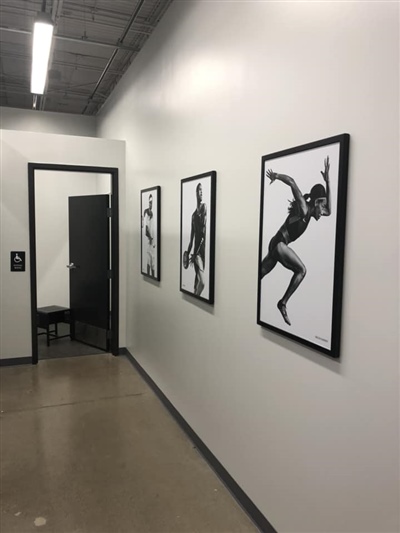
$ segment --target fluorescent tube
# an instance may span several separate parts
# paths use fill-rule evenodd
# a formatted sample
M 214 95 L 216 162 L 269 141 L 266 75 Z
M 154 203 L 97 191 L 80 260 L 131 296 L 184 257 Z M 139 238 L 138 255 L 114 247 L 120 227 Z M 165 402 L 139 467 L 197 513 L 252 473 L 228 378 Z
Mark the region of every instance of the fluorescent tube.
M 38 94 L 43 94 L 46 82 L 49 58 L 54 27 L 50 17 L 49 18 L 41 16 L 34 24 L 32 62 L 31 87 L 31 93 Z

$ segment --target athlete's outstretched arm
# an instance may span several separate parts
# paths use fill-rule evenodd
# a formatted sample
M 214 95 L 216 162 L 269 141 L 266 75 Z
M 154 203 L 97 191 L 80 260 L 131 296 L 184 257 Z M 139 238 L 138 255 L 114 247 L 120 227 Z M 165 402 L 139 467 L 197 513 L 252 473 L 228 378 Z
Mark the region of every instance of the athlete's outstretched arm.
M 329 157 L 328 155 L 327 157 L 324 161 L 324 171 L 320 171 L 326 184 L 326 214 L 324 213 L 325 216 L 329 216 L 331 213 L 331 202 L 330 185 L 329 172 L 330 168 Z
M 273 172 L 272 169 L 267 169 L 266 175 L 270 180 L 272 184 L 276 180 L 282 181 L 282 182 L 291 187 L 293 195 L 299 206 L 301 210 L 303 216 L 307 216 L 308 209 L 307 204 L 301 192 L 294 179 L 286 175 Z

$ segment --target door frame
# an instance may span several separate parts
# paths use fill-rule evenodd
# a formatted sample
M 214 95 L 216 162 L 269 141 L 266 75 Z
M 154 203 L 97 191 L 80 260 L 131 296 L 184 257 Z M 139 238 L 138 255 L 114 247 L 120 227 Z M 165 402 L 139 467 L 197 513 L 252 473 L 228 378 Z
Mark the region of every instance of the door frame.
M 36 256 L 36 231 L 35 208 L 35 170 L 41 170 L 60 171 L 86 173 L 107 174 L 111 174 L 111 260 L 112 266 L 111 301 L 111 333 L 110 350 L 113 355 L 118 355 L 119 347 L 119 203 L 118 180 L 118 168 L 110 167 L 100 167 L 75 165 L 38 163 L 28 162 L 29 220 L 30 264 L 31 306 L 32 361 L 32 364 L 38 364 L 37 309 L 37 279 Z

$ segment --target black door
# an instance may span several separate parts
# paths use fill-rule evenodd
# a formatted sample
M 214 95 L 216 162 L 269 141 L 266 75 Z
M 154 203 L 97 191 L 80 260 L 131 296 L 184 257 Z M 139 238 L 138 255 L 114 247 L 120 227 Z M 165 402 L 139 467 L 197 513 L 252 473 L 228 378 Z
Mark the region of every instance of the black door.
M 104 350 L 108 351 L 109 347 L 108 337 L 110 310 L 110 282 L 109 278 L 110 258 L 110 252 L 109 219 L 108 215 L 109 195 L 96 195 L 92 196 L 69 197 L 69 204 L 70 296 L 71 322 L 71 336 L 77 340 Z

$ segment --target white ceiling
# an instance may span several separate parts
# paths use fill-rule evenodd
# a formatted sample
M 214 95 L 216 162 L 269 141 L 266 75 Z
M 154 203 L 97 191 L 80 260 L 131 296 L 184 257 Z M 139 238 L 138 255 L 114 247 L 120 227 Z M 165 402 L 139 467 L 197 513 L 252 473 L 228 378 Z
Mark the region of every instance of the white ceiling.
M 140 51 L 173 0 L 0 0 L 0 106 L 32 109 L 33 98 L 30 92 L 31 50 L 33 21 L 39 12 L 45 11 L 51 15 L 56 24 L 47 88 L 44 96 L 38 99 L 37 108 L 42 110 L 91 115 L 96 115 L 128 67 Z

